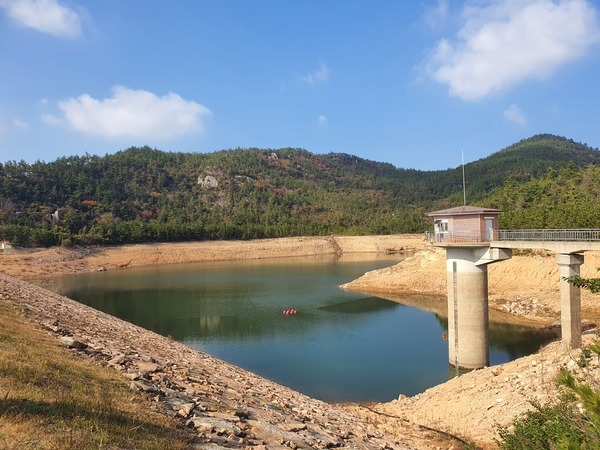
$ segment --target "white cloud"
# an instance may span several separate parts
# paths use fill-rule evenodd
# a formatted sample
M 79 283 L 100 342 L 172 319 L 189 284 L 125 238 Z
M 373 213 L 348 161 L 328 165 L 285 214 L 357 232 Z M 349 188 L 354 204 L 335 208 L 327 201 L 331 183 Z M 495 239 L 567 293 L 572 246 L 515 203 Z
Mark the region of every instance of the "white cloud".
M 19 25 L 31 28 L 41 32 L 50 34 L 57 37 L 72 38 L 78 37 L 81 33 L 81 21 L 78 13 L 67 7 L 60 4 L 58 0 L 0 0 L 0 8 L 4 9 L 11 20 Z
M 326 125 L 328 121 L 327 117 L 323 115 L 319 115 L 317 121 L 318 119 L 318 123 L 320 126 L 324 126 Z
M 203 118 L 211 115 L 211 111 L 204 106 L 195 102 L 182 99 L 179 95 L 172 93 L 160 97 L 151 92 L 143 90 L 133 90 L 120 86 L 115 86 L 112 97 L 100 100 L 95 99 L 86 94 L 60 102 L 58 105 L 64 114 L 64 119 L 58 119 L 50 114 L 43 117 L 47 123 L 55 124 L 63 122 L 80 132 L 112 138 L 126 136 L 144 138 L 168 139 L 192 133 L 204 131 Z
M 310 74 L 309 74 L 300 78 L 307 83 L 312 85 L 318 82 L 325 82 L 329 79 L 330 73 L 329 69 L 325 63 L 321 63 L 318 68 Z
M 508 120 L 516 123 L 520 125 L 523 125 L 527 123 L 527 118 L 522 110 L 519 106 L 515 104 L 511 104 L 503 113 L 504 117 Z
M 3 121 L 0 117 L 0 134 L 4 133 L 8 133 L 14 130 L 23 130 L 28 128 L 28 124 L 17 118 L 7 121 Z
M 12 121 L 14 127 L 20 129 L 24 129 L 28 128 L 28 124 L 24 122 L 19 119 L 14 119 L 13 122 Z
M 64 125 L 65 121 L 51 114 L 46 114 L 42 115 L 42 121 L 45 123 L 52 125 Z
M 585 54 L 589 47 L 600 42 L 600 31 L 597 11 L 586 0 L 473 0 L 462 11 L 463 24 L 454 42 L 444 39 L 440 41 L 426 62 L 429 73 L 438 82 L 449 85 L 451 94 L 465 100 L 475 101 L 529 79 L 543 79 L 549 76 L 559 67 Z
M 430 7 L 426 6 L 424 17 L 425 22 L 430 28 L 435 29 L 439 27 L 446 19 L 449 13 L 449 7 L 448 0 L 438 0 L 436 7 Z

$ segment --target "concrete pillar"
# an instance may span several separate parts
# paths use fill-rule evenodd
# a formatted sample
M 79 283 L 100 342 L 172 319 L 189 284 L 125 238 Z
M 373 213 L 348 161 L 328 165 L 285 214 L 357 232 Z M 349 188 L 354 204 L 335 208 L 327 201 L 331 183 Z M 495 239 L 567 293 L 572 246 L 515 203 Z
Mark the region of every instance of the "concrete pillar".
M 561 329 L 563 345 L 568 349 L 581 348 L 581 297 L 580 288 L 568 283 L 564 278 L 580 274 L 580 267 L 584 260 L 583 254 L 557 254 L 556 259 L 557 263 L 560 267 L 560 286 L 561 308 Z
M 446 247 L 447 264 L 448 310 L 449 328 L 448 332 L 449 354 L 449 363 L 457 369 L 472 369 L 479 368 L 489 365 L 488 312 L 488 273 L 486 264 L 476 265 L 485 249 L 478 248 Z

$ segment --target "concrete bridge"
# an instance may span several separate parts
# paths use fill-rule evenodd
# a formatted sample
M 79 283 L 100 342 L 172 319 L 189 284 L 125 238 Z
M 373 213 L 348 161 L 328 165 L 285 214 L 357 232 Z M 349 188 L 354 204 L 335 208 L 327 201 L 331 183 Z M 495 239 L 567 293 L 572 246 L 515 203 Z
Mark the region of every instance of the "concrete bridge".
M 497 230 L 498 216 L 501 211 L 467 206 L 446 210 L 429 213 L 434 218 L 435 231 L 427 234 L 431 244 L 446 249 L 448 302 L 448 321 L 449 361 L 455 368 L 472 369 L 489 365 L 488 313 L 488 289 L 487 266 L 492 263 L 503 261 L 512 257 L 512 249 L 544 249 L 556 253 L 556 261 L 560 268 L 561 326 L 563 344 L 567 348 L 579 348 L 581 344 L 581 290 L 563 279 L 580 273 L 580 266 L 584 263 L 584 251 L 600 250 L 600 229 Z
M 555 253 L 562 253 L 567 254 L 582 253 L 586 251 L 595 251 L 600 250 L 600 229 L 540 229 L 536 230 L 499 230 L 493 233 L 493 238 L 490 242 L 491 247 L 499 248 L 524 249 L 528 248 L 545 249 Z

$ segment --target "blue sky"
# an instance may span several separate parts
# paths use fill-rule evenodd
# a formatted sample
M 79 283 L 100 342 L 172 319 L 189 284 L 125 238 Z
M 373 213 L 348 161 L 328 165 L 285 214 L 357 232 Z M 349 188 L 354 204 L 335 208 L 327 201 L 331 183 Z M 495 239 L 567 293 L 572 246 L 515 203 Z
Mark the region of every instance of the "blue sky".
M 478 160 L 522 139 L 540 133 L 557 134 L 598 148 L 600 139 L 600 2 L 580 0 L 418 0 L 198 0 L 192 1 L 124 0 L 0 0 L 0 160 L 52 161 L 61 156 L 113 153 L 131 146 L 148 145 L 165 151 L 206 152 L 235 148 L 303 148 L 314 153 L 343 152 L 404 168 L 434 170 L 460 166 L 462 151 L 466 162 Z

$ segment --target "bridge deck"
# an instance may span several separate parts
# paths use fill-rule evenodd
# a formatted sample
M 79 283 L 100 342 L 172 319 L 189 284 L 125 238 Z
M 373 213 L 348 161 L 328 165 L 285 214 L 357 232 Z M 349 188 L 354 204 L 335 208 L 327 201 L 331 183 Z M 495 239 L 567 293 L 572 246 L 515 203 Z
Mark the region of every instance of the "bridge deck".
M 554 241 L 490 241 L 489 243 L 490 247 L 495 248 L 524 249 L 543 249 L 551 251 L 555 253 L 569 254 L 574 253 L 581 253 L 587 251 L 600 251 L 600 242 Z
M 503 248 L 514 248 L 518 249 L 533 248 L 543 248 L 558 253 L 580 253 L 585 251 L 600 250 L 600 229 L 540 229 L 536 230 L 500 230 L 495 234 L 494 239 L 490 243 L 490 247 Z
M 494 230 L 492 240 L 487 240 L 478 235 L 462 233 L 458 234 L 446 234 L 442 236 L 430 236 L 430 241 L 433 245 L 447 247 L 489 246 L 493 248 L 528 249 L 545 249 L 557 253 L 578 253 L 589 251 L 600 250 L 600 229 L 536 229 L 532 230 Z

